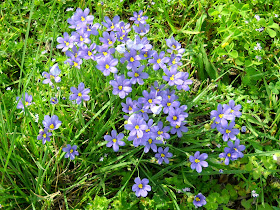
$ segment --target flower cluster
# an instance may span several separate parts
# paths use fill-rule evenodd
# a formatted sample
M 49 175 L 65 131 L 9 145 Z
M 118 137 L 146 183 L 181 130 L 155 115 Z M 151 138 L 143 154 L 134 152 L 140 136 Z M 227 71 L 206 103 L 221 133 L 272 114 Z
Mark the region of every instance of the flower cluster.
M 225 158 L 224 162 L 226 166 L 227 165 L 228 165 L 230 160 L 232 160 L 233 161 L 239 159 L 237 158 L 242 158 L 244 156 L 242 152 L 243 151 L 245 150 L 245 146 L 244 145 L 240 145 L 240 140 L 238 139 L 236 139 L 234 144 L 230 141 L 228 141 L 228 147 L 226 147 L 224 148 L 224 152 L 219 154 L 220 159 L 221 158 Z
M 46 141 L 50 141 L 50 136 L 52 136 L 52 133 L 48 131 L 52 131 L 55 130 L 59 128 L 62 122 L 58 119 L 58 116 L 54 115 L 50 117 L 49 115 L 45 115 L 44 118 L 43 122 L 42 122 L 44 126 L 44 129 L 39 131 L 39 135 L 37 136 L 37 140 L 42 140 L 43 145 L 44 143 L 45 145 Z
M 211 116 L 210 116 L 213 121 L 212 125 L 211 126 L 212 129 L 217 128 L 218 131 L 223 135 L 223 139 L 224 141 L 228 141 L 229 139 L 234 140 L 236 140 L 236 136 L 239 132 L 239 130 L 235 128 L 234 129 L 235 123 L 235 118 L 237 117 L 239 118 L 242 114 L 239 110 L 241 109 L 241 105 L 235 105 L 235 104 L 234 100 L 230 100 L 228 104 L 223 104 L 225 105 L 218 104 L 217 110 L 215 110 L 211 111 Z M 231 121 L 229 124 L 228 120 Z

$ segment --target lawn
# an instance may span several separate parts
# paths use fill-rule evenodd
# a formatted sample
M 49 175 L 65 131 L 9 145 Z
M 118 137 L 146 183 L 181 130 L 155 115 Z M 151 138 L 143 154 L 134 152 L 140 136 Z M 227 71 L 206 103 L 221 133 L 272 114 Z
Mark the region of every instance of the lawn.
M 239 209 L 280 210 L 280 103 L 279 99 L 280 83 L 280 45 L 279 40 L 280 2 L 269 0 L 233 1 L 223 0 L 110 0 L 98 1 L 42 0 L 8 0 L 1 3 L 0 23 L 0 92 L 0 208 L 7 209 L 180 209 Z

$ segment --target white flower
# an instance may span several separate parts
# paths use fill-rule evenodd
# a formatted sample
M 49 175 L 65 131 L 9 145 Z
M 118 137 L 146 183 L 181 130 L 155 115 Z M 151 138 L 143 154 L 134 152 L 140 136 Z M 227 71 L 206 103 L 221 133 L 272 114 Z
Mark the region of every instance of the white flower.
M 257 43 L 255 47 L 254 46 L 254 50 L 261 50 L 262 48 L 260 43 Z
M 256 56 L 255 58 L 259 60 L 260 62 L 262 58 L 261 56 L 260 56 Z
M 35 114 L 35 122 L 38 123 L 39 119 L 39 115 L 37 114 Z
M 102 157 L 98 160 L 101 161 L 105 160 L 104 159 L 104 157 Z
M 219 18 L 221 18 L 221 15 L 218 15 Z
M 52 62 L 55 62 L 57 60 L 54 58 L 52 58 Z
M 278 157 L 277 158 L 276 154 L 273 155 L 273 160 L 277 161 Z
M 276 17 L 274 18 L 278 18 L 278 14 L 273 15 Z
M 73 11 L 73 8 L 69 7 L 71 8 L 67 8 L 66 11 Z
M 11 90 L 11 87 L 7 87 L 6 90 Z
M 154 2 L 150 3 L 153 5 L 156 3 Z
M 222 146 L 219 144 L 217 144 L 217 147 L 220 148 Z
M 41 52 L 42 55 L 47 53 L 47 51 L 45 50 Z
M 254 19 L 255 17 L 258 22 L 260 20 L 260 16 L 259 15 L 255 15 L 254 17 Z
M 190 192 L 190 188 L 186 187 L 186 188 L 181 189 L 185 192 Z
M 249 23 L 247 20 L 243 21 L 247 24 Z

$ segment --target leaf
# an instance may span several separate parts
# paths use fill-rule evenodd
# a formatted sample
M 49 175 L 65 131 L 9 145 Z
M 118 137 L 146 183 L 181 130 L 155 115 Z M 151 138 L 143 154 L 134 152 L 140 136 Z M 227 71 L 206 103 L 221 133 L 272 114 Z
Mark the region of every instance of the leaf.
M 238 52 L 235 50 L 234 50 L 230 52 L 229 55 L 234 58 L 237 58 L 238 56 Z
M 276 33 L 273 29 L 267 28 L 267 31 L 270 37 L 273 38 L 276 36 Z
M 241 202 L 241 205 L 246 209 L 251 209 L 252 205 L 251 204 L 253 200 L 252 198 L 248 200 L 243 199 Z

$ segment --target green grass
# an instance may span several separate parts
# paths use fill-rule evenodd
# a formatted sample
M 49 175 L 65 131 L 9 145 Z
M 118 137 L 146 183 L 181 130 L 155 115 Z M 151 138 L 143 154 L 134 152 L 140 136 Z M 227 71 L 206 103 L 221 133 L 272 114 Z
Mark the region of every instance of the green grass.
M 273 14 L 280 14 L 278 1 L 248 1 L 244 2 L 216 0 L 206 1 L 156 1 L 153 6 L 150 1 L 104 1 L 103 7 L 92 1 L 73 2 L 64 0 L 45 2 L 41 0 L 21 1 L 8 0 L 1 3 L 0 18 L 1 22 L 0 67 L 0 135 L 0 203 L 4 209 L 107 209 L 109 205 L 113 209 L 194 209 L 193 199 L 200 191 L 207 197 L 206 209 L 278 209 L 280 204 L 279 195 L 280 184 L 279 169 L 280 148 L 279 143 L 280 132 L 279 127 L 280 116 L 279 103 L 279 32 L 276 25 L 280 21 Z M 189 73 L 194 82 L 189 92 L 177 91 L 181 104 L 186 104 L 188 113 L 187 124 L 189 131 L 180 139 L 174 135 L 166 142 L 173 154 L 169 164 L 157 165 L 153 152 L 143 153 L 143 146 L 135 148 L 127 139 L 128 132 L 124 130 L 124 122 L 121 102 L 125 102 L 113 94 L 109 82 L 114 76 L 105 77 L 95 66 L 95 62 L 84 61 L 80 71 L 65 64 L 66 56 L 55 48 L 57 44 L 56 39 L 65 31 L 70 33 L 67 20 L 74 12 L 65 10 L 70 7 L 90 8 L 97 22 L 101 23 L 105 15 L 112 17 L 118 14 L 126 23 L 134 11 L 145 10 L 151 29 L 147 36 L 157 51 L 166 50 L 165 39 L 173 36 L 181 42 L 186 51 L 182 59 L 183 65 L 180 69 Z M 217 163 L 219 155 L 227 145 L 216 131 L 206 129 L 210 119 L 210 111 L 216 109 L 218 103 L 225 104 L 232 99 L 242 106 L 243 116 L 236 122 L 240 126 L 246 125 L 248 131 L 237 136 L 246 147 L 244 158 L 234 161 L 228 166 Z M 62 122 L 61 128 L 53 132 L 52 140 L 44 145 L 37 138 L 44 116 L 56 114 Z M 76 86 L 82 81 L 90 90 L 91 100 L 78 106 L 69 102 L 70 87 Z M 114 129 L 125 134 L 126 146 L 116 153 L 111 148 L 107 148 L 103 136 Z M 62 72 L 62 82 L 55 85 L 53 89 L 47 85 L 42 84 L 42 72 L 47 71 L 57 61 Z M 209 166 L 200 174 L 190 169 L 189 156 L 199 151 L 207 153 Z M 131 189 L 136 176 L 149 179 L 152 189 L 147 198 L 137 198 Z M 155 81 L 161 81 L 162 71 L 153 72 L 151 67 L 146 69 L 150 76 L 143 86 L 134 86 L 130 98 L 135 99 Z M 34 103 L 23 112 L 16 108 L 15 98 L 25 92 L 32 94 Z M 62 150 L 67 144 L 78 145 L 79 156 L 73 161 L 64 158 Z M 257 42 L 262 42 L 262 62 L 256 62 L 254 47 Z M 265 32 L 260 33 L 255 31 L 261 24 L 254 19 L 255 14 L 261 15 L 266 26 Z M 54 106 L 49 103 L 52 96 L 57 96 L 60 102 Z M 253 189 L 259 194 L 259 198 L 252 198 L 251 193 Z M 125 73 L 125 64 L 119 64 L 120 73 Z M 249 26 L 245 25 L 242 17 L 252 21 Z M 185 187 L 191 188 L 190 192 L 178 193 Z M 39 114 L 39 121 L 35 123 L 35 114 Z M 229 46 L 221 47 L 224 42 L 229 42 Z M 279 156 L 277 161 L 272 158 L 275 154 Z M 94 36 L 94 41 L 99 44 L 98 38 Z M 223 175 L 219 173 L 219 169 L 224 169 Z M 217 6 L 223 5 L 222 12 Z M 218 14 L 224 15 L 220 20 Z M 9 86 L 13 90 L 5 90 Z M 249 50 L 245 49 L 248 42 Z M 235 10 L 240 7 L 244 10 Z

